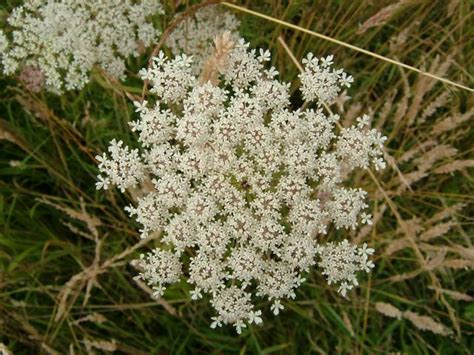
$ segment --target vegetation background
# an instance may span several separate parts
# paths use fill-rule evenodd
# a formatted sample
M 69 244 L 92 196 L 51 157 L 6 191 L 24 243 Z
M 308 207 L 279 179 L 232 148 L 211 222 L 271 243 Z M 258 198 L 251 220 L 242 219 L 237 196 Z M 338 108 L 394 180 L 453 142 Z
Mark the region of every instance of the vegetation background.
M 386 151 L 389 165 L 384 172 L 374 175 L 363 173 L 352 176 L 352 183 L 369 191 L 375 226 L 352 232 L 331 231 L 330 238 L 347 237 L 356 242 L 367 242 L 376 249 L 376 268 L 346 300 L 315 271 L 308 276 L 308 280 L 297 292 L 296 301 L 285 303 L 285 310 L 278 318 L 265 311 L 263 326 L 251 326 L 238 337 L 230 326 L 215 330 L 208 328 L 211 311 L 206 300 L 191 302 L 185 282 L 168 289 L 165 302 L 152 301 L 143 286 L 133 282 L 135 271 L 128 262 L 153 244 L 140 243 L 136 226 L 122 210 L 131 200 L 115 191 L 95 191 L 96 167 L 94 156 L 105 149 L 110 139 L 117 137 L 132 145 L 136 142 L 127 124 L 135 115 L 130 97 L 141 93 L 142 84 L 135 73 L 145 65 L 152 50 L 128 63 L 130 80 L 120 83 L 109 79 L 99 70 L 94 71 L 92 81 L 84 90 L 60 96 L 30 93 L 16 78 L 0 77 L 0 352 L 19 354 L 78 354 L 111 352 L 130 354 L 232 353 L 293 354 L 316 353 L 417 353 L 468 354 L 474 351 L 474 320 L 473 245 L 474 225 L 473 132 L 474 98 L 472 91 L 455 87 L 361 53 L 242 12 L 235 12 L 241 21 L 241 34 L 254 45 L 270 49 L 282 79 L 296 83 L 298 70 L 279 37 L 299 61 L 310 50 L 318 56 L 335 55 L 335 63 L 354 76 L 355 83 L 333 108 L 341 114 L 343 125 L 351 124 L 359 113 L 371 113 L 374 124 L 389 137 Z M 474 2 L 458 0 L 403 0 L 399 1 L 351 0 L 315 1 L 246 0 L 236 4 L 433 73 L 472 88 L 474 84 Z M 163 31 L 177 13 L 197 2 L 167 1 L 167 16 L 155 20 Z M 0 27 L 4 27 L 8 14 L 20 1 L 5 0 L 0 4 Z M 291 99 L 298 105 L 301 99 L 296 90 Z

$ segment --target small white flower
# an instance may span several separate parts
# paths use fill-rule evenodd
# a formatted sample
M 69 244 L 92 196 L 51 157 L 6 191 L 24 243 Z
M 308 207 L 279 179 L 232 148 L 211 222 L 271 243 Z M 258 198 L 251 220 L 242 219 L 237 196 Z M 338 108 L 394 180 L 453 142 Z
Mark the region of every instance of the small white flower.
M 260 48 L 259 51 L 259 56 L 256 58 L 261 62 L 267 62 L 271 60 L 271 54 L 268 50 L 264 50 Z
M 342 282 L 338 290 L 339 293 L 344 297 L 346 297 L 347 293 L 347 291 L 350 291 L 353 287 L 353 285 L 346 282 Z
M 284 306 L 279 302 L 281 301 L 278 300 L 274 301 L 270 308 L 274 315 L 277 315 L 281 312 L 279 311 L 284 309 Z
M 141 101 L 143 102 L 134 101 L 133 103 L 136 108 L 135 112 L 143 113 L 147 113 L 148 111 L 147 104 L 149 103 L 145 100 Z
M 373 254 L 376 251 L 372 248 L 368 248 L 368 247 L 367 243 L 363 243 L 362 247 L 360 248 L 359 249 L 359 253 L 361 253 L 368 256 Z
M 327 56 L 326 58 L 322 58 L 320 59 L 321 61 L 322 66 L 326 66 L 324 67 L 331 66 L 333 64 L 333 60 L 334 56 L 332 55 Z
M 214 329 L 218 326 L 219 327 L 223 326 L 222 325 L 222 324 L 219 318 L 220 317 L 211 317 L 212 322 L 213 321 L 210 326 L 213 330 Z
M 361 222 L 364 224 L 372 225 L 373 224 L 372 222 L 372 218 L 371 214 L 366 214 L 364 211 L 361 215 Z
M 347 75 L 344 71 L 341 75 L 340 82 L 341 80 L 341 85 L 346 87 L 350 87 L 353 82 L 353 77 L 349 75 Z
M 239 334 L 243 333 L 242 332 L 242 329 L 247 327 L 246 326 L 245 323 L 244 323 L 240 320 L 234 323 L 234 327 L 236 328 L 236 332 Z
M 259 324 L 263 322 L 262 318 L 260 317 L 262 313 L 260 310 L 255 312 L 250 312 L 249 319 L 249 323 L 252 323 Z
M 191 298 L 191 299 L 196 300 L 202 298 L 201 290 L 198 288 L 195 289 L 191 291 L 190 290 Z
M 358 122 L 358 126 L 361 128 L 362 128 L 369 125 L 370 123 L 370 118 L 369 116 L 364 114 L 362 117 L 359 117 L 355 120 Z

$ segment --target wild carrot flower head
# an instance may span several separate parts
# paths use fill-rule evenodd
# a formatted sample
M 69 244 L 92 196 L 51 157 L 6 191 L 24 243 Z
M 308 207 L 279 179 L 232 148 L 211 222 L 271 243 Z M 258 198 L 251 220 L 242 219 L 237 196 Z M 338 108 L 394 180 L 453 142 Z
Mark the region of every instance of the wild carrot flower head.
M 270 299 L 272 312 L 277 315 L 284 307 L 281 300 L 297 297 L 295 291 L 304 281 L 304 273 L 318 265 L 330 284 L 337 284 L 342 295 L 358 284 L 356 275 L 358 271 L 369 271 L 374 265 L 369 259 L 373 249 L 351 245 L 347 240 L 326 243 L 328 227 L 332 225 L 338 229 L 352 229 L 362 222 L 370 224 L 364 190 L 347 186 L 344 182 L 348 172 L 374 164 L 381 167 L 384 138 L 375 130 L 370 130 L 366 116 L 355 126 L 337 131 L 339 116 L 324 113 L 321 107 L 293 110 L 290 105 L 289 84 L 278 81 L 276 69 L 265 66 L 270 59 L 269 51 L 251 49 L 244 40 L 233 41 L 227 34 L 216 41 L 217 48 L 206 63 L 200 77 L 193 75 L 192 58 L 181 54 L 170 60 L 161 52 L 150 67 L 141 71 L 142 78 L 149 80 L 155 103 L 141 102 L 135 104 L 141 117 L 131 124 L 143 149 L 134 151 L 124 147 L 122 142 L 113 141 L 108 155 L 100 156 L 98 188 L 115 185 L 121 189 L 152 185 L 136 203 L 126 209 L 140 224 L 142 238 L 157 232 L 162 232 L 162 247 L 139 259 L 140 277 L 154 287 L 157 296 L 161 296 L 166 286 L 175 282 L 181 277 L 193 286 L 191 298 L 209 297 L 216 314 L 212 319 L 211 327 L 232 324 L 239 333 L 249 323 L 260 323 L 262 311 L 256 309 L 254 302 L 257 297 Z M 340 79 L 319 78 L 314 66 L 317 60 L 312 57 L 312 61 L 306 63 L 313 76 L 322 83 L 316 90 L 306 81 L 303 90 L 315 93 L 307 96 L 308 101 L 321 97 L 328 100 L 339 92 L 340 86 L 350 84 Z M 331 76 L 331 71 L 325 68 L 320 75 Z M 217 63 L 213 72 L 209 63 Z
M 11 30 L 11 42 L 6 47 L 5 42 L 6 37 L 0 34 L 0 57 L 2 57 L 3 70 L 5 74 L 12 74 L 23 66 L 38 68 L 44 76 L 47 89 L 54 92 L 81 88 L 89 81 L 89 72 L 95 64 L 99 65 L 111 75 L 117 78 L 122 78 L 125 71 L 125 59 L 131 55 L 138 55 L 138 47 L 152 43 L 156 38 L 157 32 L 148 20 L 149 16 L 162 11 L 160 3 L 153 0 L 134 1 L 130 0 L 113 0 L 107 1 L 85 0 L 81 1 L 73 0 L 50 1 L 44 0 L 26 0 L 23 6 L 15 8 L 8 19 Z

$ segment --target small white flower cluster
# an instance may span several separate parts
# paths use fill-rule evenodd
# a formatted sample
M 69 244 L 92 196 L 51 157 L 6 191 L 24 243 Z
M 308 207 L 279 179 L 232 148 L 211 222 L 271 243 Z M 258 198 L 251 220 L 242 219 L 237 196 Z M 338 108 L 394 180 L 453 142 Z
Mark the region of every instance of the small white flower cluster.
M 353 81 L 352 76 L 348 75 L 341 69 L 336 70 L 331 67 L 333 63 L 333 55 L 328 56 L 325 58 L 317 58 L 310 52 L 302 62 L 305 66 L 305 70 L 299 76 L 301 83 L 301 90 L 305 100 L 310 101 L 317 99 L 326 104 L 331 104 L 337 97 L 343 87 L 349 87 Z
M 170 48 L 174 55 L 179 55 L 183 53 L 193 57 L 193 62 L 191 65 L 193 74 L 198 75 L 204 62 L 213 53 L 213 39 L 218 35 L 225 31 L 229 31 L 234 39 L 238 39 L 238 28 L 240 23 L 234 15 L 230 12 L 217 5 L 211 5 L 200 9 L 195 13 L 193 17 L 188 17 L 183 21 L 179 23 L 168 38 L 166 43 Z
M 190 293 L 194 300 L 209 294 L 211 304 L 217 313 L 212 319 L 212 327 L 233 324 L 239 334 L 248 323 L 262 323 L 261 310 L 255 310 L 252 297 L 263 297 L 272 301 L 271 310 L 277 315 L 283 307 L 281 300 L 296 297 L 295 291 L 304 280 L 302 274 L 318 264 L 330 283 L 338 284 L 342 296 L 357 283 L 356 271 L 369 271 L 374 265 L 368 258 L 374 250 L 350 245 L 348 241 L 322 244 L 329 225 L 333 224 L 337 228 L 354 228 L 360 223 L 370 223 L 370 215 L 364 213 L 366 193 L 362 190 L 342 186 L 345 175 L 357 168 L 367 168 L 372 161 L 379 165 L 384 139 L 377 131 L 368 129 L 368 118 L 364 116 L 356 126 L 336 131 L 337 115 L 325 115 L 321 109 L 291 110 L 289 99 L 289 85 L 276 80 L 277 70 L 263 67 L 270 57 L 267 51 L 249 50 L 248 44 L 241 40 L 229 47 L 226 65 L 215 84 L 193 77 L 190 58 L 184 55 L 169 60 L 161 52 L 150 69 L 141 71 L 142 77 L 148 80 L 158 98 L 156 104 L 135 103 L 141 119 L 131 123 L 143 148 L 142 152 L 122 147 L 122 142 L 111 141 L 110 156 L 100 156 L 98 189 L 114 185 L 123 190 L 141 185 L 147 188 L 143 197 L 127 209 L 142 226 L 141 237 L 147 237 L 150 233 L 162 231 L 162 250 L 158 249 L 136 261 L 141 270 L 140 277 L 154 287 L 156 296 L 161 296 L 166 286 L 176 281 L 183 275 L 194 288 Z M 334 87 L 327 88 L 328 93 L 322 93 L 320 86 L 318 94 L 328 98 L 340 89 Z M 341 81 L 333 81 L 331 85 L 340 85 Z
M 374 253 L 374 249 L 370 248 L 364 243 L 361 248 L 350 244 L 347 240 L 335 244 L 331 242 L 323 246 L 319 246 L 317 251 L 321 258 L 321 260 L 318 264 L 323 270 L 322 274 L 326 276 L 329 284 L 336 283 L 340 283 L 339 292 L 344 296 L 346 296 L 347 291 L 358 285 L 358 281 L 356 277 L 356 272 L 362 270 L 369 272 L 374 267 L 374 263 L 367 258 Z
M 139 259 L 133 261 L 133 265 L 139 269 L 143 270 L 139 277 L 149 284 L 153 286 L 154 294 L 155 297 L 160 297 L 166 288 L 164 285 L 178 282 L 181 275 L 181 265 L 178 254 L 156 248 L 146 255 L 142 254 Z
M 0 34 L 0 56 L 2 58 L 3 70 L 5 74 L 9 75 L 24 67 L 38 68 L 44 74 L 46 89 L 60 94 L 63 90 L 80 89 L 89 81 L 89 72 L 96 63 L 114 77 L 122 78 L 125 71 L 125 59 L 131 55 L 139 55 L 138 49 L 142 46 L 149 46 L 156 38 L 158 33 L 147 19 L 151 15 L 162 12 L 162 7 L 157 0 L 111 0 L 107 1 L 87 0 L 61 0 L 57 1 L 39 0 L 26 0 L 23 5 L 14 9 L 7 21 L 12 28 L 12 41 L 8 46 L 6 37 Z

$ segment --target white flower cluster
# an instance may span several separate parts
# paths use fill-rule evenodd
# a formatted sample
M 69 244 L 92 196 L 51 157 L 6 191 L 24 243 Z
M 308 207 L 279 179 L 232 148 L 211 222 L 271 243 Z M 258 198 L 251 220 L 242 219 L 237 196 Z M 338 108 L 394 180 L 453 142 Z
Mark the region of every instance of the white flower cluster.
M 352 289 L 354 286 L 358 286 L 358 282 L 356 276 L 356 271 L 363 270 L 368 273 L 374 267 L 374 263 L 367 258 L 374 253 L 374 249 L 370 248 L 364 243 L 362 249 L 350 244 L 346 239 L 341 242 L 335 244 L 331 242 L 323 246 L 319 246 L 317 251 L 321 258 L 321 260 L 318 264 L 323 270 L 322 274 L 326 276 L 329 284 L 336 283 L 340 283 L 339 292 L 344 296 L 346 296 L 347 291 Z
M 352 76 L 348 75 L 341 69 L 336 70 L 331 67 L 333 63 L 333 55 L 328 56 L 325 58 L 317 58 L 310 52 L 303 61 L 305 68 L 304 72 L 299 75 L 302 87 L 301 88 L 305 100 L 310 101 L 317 99 L 323 103 L 330 104 L 335 100 L 343 87 L 349 87 L 353 81 Z
M 277 73 L 274 68 L 266 70 L 263 63 L 270 60 L 269 52 L 249 50 L 248 44 L 241 40 L 231 46 L 227 58 L 227 66 L 220 71 L 219 82 L 213 85 L 193 76 L 189 57 L 182 55 L 169 60 L 161 52 L 150 69 L 141 71 L 142 78 L 149 80 L 152 90 L 158 97 L 156 104 L 135 103 L 141 119 L 131 123 L 143 148 L 142 152 L 122 147 L 122 142 L 113 141 L 109 149 L 111 156 L 100 156 L 98 188 L 116 185 L 122 190 L 142 184 L 148 186 L 145 195 L 127 209 L 142 226 L 142 238 L 153 232 L 162 231 L 162 250 L 155 250 L 137 262 L 141 270 L 140 277 L 154 287 L 156 296 L 161 296 L 166 286 L 184 276 L 193 287 L 191 298 L 198 299 L 207 293 L 216 312 L 211 327 L 233 324 L 239 334 L 248 323 L 261 323 L 261 310 L 255 310 L 252 297 L 264 297 L 272 302 L 271 309 L 277 315 L 283 307 L 281 300 L 296 297 L 295 291 L 305 279 L 301 275 L 315 265 L 320 265 L 329 282 L 338 284 L 342 295 L 357 284 L 356 271 L 370 271 L 374 265 L 368 258 L 374 251 L 364 246 L 359 248 L 346 242 L 323 244 L 330 223 L 337 228 L 354 228 L 360 223 L 370 223 L 370 215 L 364 213 L 366 193 L 362 190 L 342 186 L 345 175 L 355 168 L 367 168 L 372 161 L 379 165 L 384 139 L 376 130 L 369 130 L 367 117 L 361 118 L 356 126 L 344 129 L 338 134 L 335 126 L 340 117 L 326 114 L 321 109 L 291 110 L 289 99 L 289 85 L 274 79 Z M 328 91 L 337 92 L 339 88 L 329 87 Z
M 225 31 L 229 31 L 236 40 L 238 37 L 238 28 L 240 23 L 234 15 L 230 12 L 217 5 L 211 5 L 200 9 L 195 13 L 193 17 L 188 17 L 183 21 L 178 24 L 167 40 L 167 44 L 174 55 L 179 55 L 183 53 L 193 57 L 193 62 L 191 65 L 193 74 L 197 75 L 201 69 L 204 62 L 213 52 L 213 39 L 218 35 Z
M 58 93 L 64 90 L 80 89 L 89 81 L 89 72 L 95 64 L 99 65 L 115 78 L 122 78 L 125 71 L 125 59 L 131 55 L 138 55 L 138 49 L 142 46 L 149 46 L 156 38 L 158 33 L 147 19 L 153 14 L 163 12 L 159 2 L 154 0 L 110 0 L 106 1 L 90 0 L 61 0 L 57 1 L 39 0 L 26 0 L 23 5 L 14 9 L 7 20 L 12 29 L 12 41 L 7 48 L 5 36 L 0 35 L 0 57 L 2 57 L 3 70 L 6 75 L 11 74 L 25 66 L 37 68 L 44 73 L 46 89 Z

